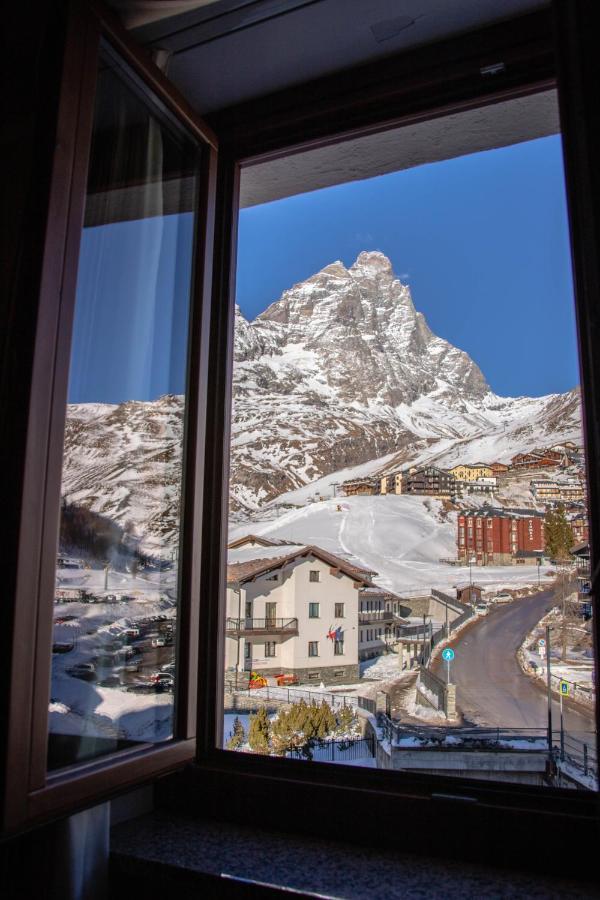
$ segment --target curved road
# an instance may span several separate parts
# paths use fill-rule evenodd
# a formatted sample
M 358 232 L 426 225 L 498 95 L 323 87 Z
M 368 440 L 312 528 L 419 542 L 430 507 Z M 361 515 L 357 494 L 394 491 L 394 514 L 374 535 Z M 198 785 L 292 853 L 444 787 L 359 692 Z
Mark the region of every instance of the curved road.
M 516 658 L 516 652 L 527 634 L 552 606 L 553 595 L 551 590 L 504 605 L 493 607 L 488 615 L 450 643 L 457 655 L 451 665 L 450 677 L 457 687 L 457 705 L 464 715 L 465 721 L 478 725 L 487 725 L 511 728 L 547 728 L 547 694 L 522 672 Z M 583 739 L 590 738 L 595 727 L 592 715 L 564 706 L 564 730 Z M 559 707 L 558 701 L 553 701 L 553 729 L 560 728 Z M 439 675 L 445 679 L 446 664 L 441 662 L 435 667 Z

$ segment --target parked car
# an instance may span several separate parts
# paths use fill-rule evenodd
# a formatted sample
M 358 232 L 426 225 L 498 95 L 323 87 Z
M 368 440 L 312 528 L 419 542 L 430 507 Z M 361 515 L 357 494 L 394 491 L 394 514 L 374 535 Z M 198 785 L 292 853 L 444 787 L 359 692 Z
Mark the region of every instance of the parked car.
M 152 638 L 151 643 L 152 647 L 162 647 L 166 646 L 166 641 L 164 637 L 157 636 L 157 637 Z
M 502 591 L 497 594 L 492 598 L 492 602 L 499 603 L 499 604 L 512 602 L 513 598 L 512 594 L 507 591 Z
M 67 670 L 72 677 L 87 681 L 96 681 L 97 678 L 95 668 L 92 663 L 80 663 Z
M 158 672 L 151 675 L 150 679 L 154 684 L 158 685 L 162 685 L 163 687 L 173 689 L 174 685 L 174 678 L 172 674 L 163 672 Z
M 475 606 L 474 610 L 476 615 L 483 616 L 487 615 L 489 612 L 487 605 L 484 603 L 480 603 Z
M 101 681 L 99 685 L 103 687 L 120 687 L 121 683 L 120 677 L 116 674 L 111 674 Z

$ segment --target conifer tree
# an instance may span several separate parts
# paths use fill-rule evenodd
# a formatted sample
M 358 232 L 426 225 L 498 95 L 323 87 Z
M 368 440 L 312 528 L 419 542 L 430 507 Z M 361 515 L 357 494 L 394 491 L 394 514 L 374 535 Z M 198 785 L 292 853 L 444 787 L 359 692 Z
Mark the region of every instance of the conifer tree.
M 238 750 L 246 741 L 246 736 L 244 728 L 240 719 L 236 716 L 233 725 L 232 731 L 226 745 L 227 749 L 232 750 Z
M 574 538 L 572 530 L 567 520 L 563 505 L 547 511 L 544 523 L 545 543 L 545 552 L 551 559 L 559 561 L 568 559 L 570 555 L 570 550 L 574 543 Z
M 250 718 L 248 738 L 248 742 L 252 750 L 259 753 L 269 753 L 270 723 L 265 707 L 260 707 L 256 715 L 251 715 Z
M 338 730 L 342 734 L 353 730 L 356 723 L 356 715 L 351 707 L 344 707 L 337 713 Z

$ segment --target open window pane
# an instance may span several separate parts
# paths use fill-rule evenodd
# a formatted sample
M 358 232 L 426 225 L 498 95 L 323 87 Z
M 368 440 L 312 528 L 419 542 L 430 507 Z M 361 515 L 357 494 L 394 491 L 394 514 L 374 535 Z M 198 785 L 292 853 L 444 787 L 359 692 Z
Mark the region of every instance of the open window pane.
M 180 598 L 178 569 L 189 315 L 199 149 L 142 91 L 133 76 L 107 52 L 102 55 L 98 81 L 84 225 L 82 233 L 72 342 L 61 495 L 60 530 L 54 604 L 53 664 L 49 721 L 49 767 L 53 769 L 142 742 L 160 742 L 172 738 L 177 675 L 177 615 Z
M 562 163 L 554 96 L 549 93 L 385 134 L 353 140 L 350 147 L 320 149 L 243 171 L 240 226 L 232 430 L 226 646 L 225 744 L 229 749 L 530 784 L 595 789 L 597 775 L 585 459 Z M 279 641 L 277 659 L 262 657 L 256 634 Z M 264 609 L 276 603 L 278 618 L 266 623 Z M 367 168 L 379 156 L 384 174 Z M 356 183 L 340 184 L 344 170 Z

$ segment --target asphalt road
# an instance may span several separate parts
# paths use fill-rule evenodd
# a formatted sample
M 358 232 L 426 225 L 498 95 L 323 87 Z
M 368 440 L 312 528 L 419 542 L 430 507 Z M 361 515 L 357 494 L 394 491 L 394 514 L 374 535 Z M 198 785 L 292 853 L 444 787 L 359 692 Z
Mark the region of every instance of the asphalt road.
M 457 705 L 462 712 L 467 723 L 515 728 L 547 728 L 547 701 L 545 692 L 533 683 L 531 678 L 523 673 L 516 659 L 516 652 L 527 634 L 552 606 L 552 592 L 548 591 L 525 598 L 518 599 L 507 605 L 493 607 L 492 611 L 451 643 L 456 655 L 450 670 L 450 678 L 457 686 Z M 565 731 L 584 739 L 595 727 L 591 714 L 564 706 Z M 557 700 L 553 704 L 553 729 L 559 728 L 559 704 Z M 436 666 L 438 675 L 445 678 L 446 663 Z

